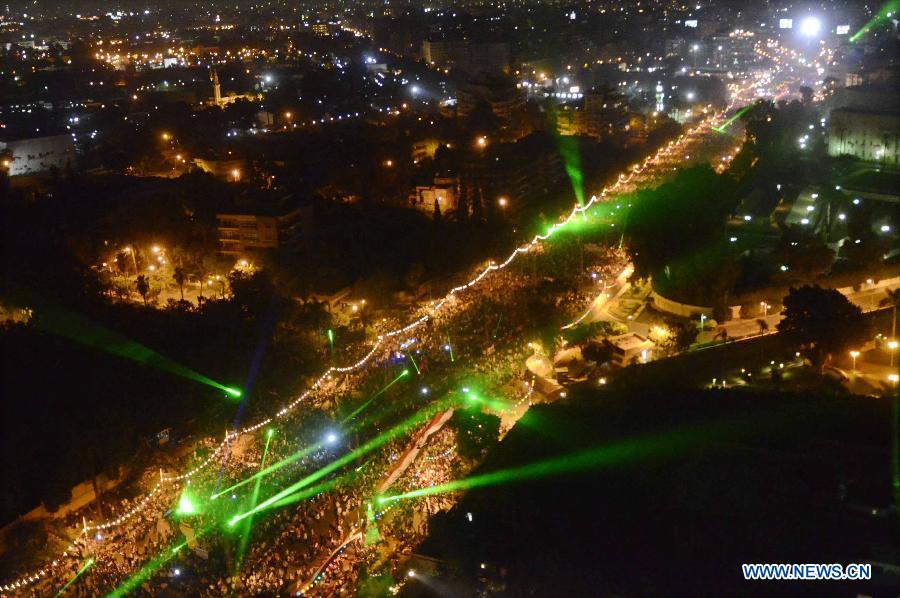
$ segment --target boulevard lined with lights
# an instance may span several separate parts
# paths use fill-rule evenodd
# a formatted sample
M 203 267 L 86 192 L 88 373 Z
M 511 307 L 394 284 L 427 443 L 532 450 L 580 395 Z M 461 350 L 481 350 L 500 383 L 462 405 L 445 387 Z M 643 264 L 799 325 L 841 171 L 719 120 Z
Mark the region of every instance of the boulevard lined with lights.
M 752 82 L 735 91 L 730 105 L 720 113 L 710 115 L 628 171 L 582 206 L 577 204 L 566 216 L 550 227 L 545 234 L 537 234 L 529 242 L 514 249 L 502 263 L 492 261 L 470 280 L 453 288 L 438 302 L 431 302 L 422 315 L 403 327 L 378 335 L 369 351 L 355 363 L 342 367 L 332 366 L 314 381 L 309 388 L 274 415 L 240 429 L 227 432 L 222 440 L 203 462 L 181 475 L 173 476 L 161 475 L 155 486 L 128 511 L 107 522 L 83 526 L 82 534 L 65 549 L 59 558 L 77 557 L 77 540 L 91 533 L 118 527 L 143 510 L 164 485 L 171 484 L 174 490 L 182 481 L 188 480 L 227 453 L 232 441 L 242 435 L 252 433 L 271 424 L 277 419 L 285 418 L 302 402 L 331 380 L 335 374 L 349 373 L 360 369 L 367 365 L 387 340 L 409 332 L 435 318 L 439 311 L 459 294 L 477 285 L 491 273 L 506 268 L 520 256 L 531 252 L 578 216 L 584 214 L 594 205 L 611 199 L 611 195 L 625 191 L 629 186 L 652 174 L 651 168 L 665 163 L 668 158 L 682 155 L 688 145 L 702 140 L 714 128 L 721 125 L 726 113 L 732 109 L 744 93 L 757 89 L 757 82 Z M 58 559 L 37 570 L 21 576 L 16 580 L 0 586 L 0 591 L 7 592 L 24 588 L 44 578 L 60 565 Z M 729 159 L 716 166 L 722 170 L 738 150 L 739 146 L 727 155 Z M 255 512 L 271 504 L 264 501 L 250 512 Z

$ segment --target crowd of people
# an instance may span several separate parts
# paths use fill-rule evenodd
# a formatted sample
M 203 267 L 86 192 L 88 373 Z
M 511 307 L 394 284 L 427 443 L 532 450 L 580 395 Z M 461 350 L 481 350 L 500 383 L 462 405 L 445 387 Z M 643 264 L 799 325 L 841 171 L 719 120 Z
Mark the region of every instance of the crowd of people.
M 37 595 L 52 593 L 82 572 L 67 590 L 70 595 L 94 596 L 123 586 L 150 595 L 172 587 L 192 594 L 217 596 L 235 592 L 252 595 L 280 594 L 308 579 L 349 535 L 371 523 L 365 511 L 378 483 L 409 442 L 409 431 L 378 447 L 349 482 L 284 508 L 260 511 L 250 532 L 252 541 L 245 555 L 235 555 L 236 539 L 221 526 L 222 515 L 235 509 L 216 505 L 191 517 L 178 517 L 178 497 L 193 488 L 206 506 L 205 493 L 251 475 L 261 465 L 264 439 L 260 434 L 249 442 L 232 441 L 224 458 L 216 459 L 188 481 L 158 485 L 159 472 L 151 469 L 136 486 L 141 493 L 132 498 L 113 494 L 104 498 L 115 516 L 128 512 L 155 487 L 152 497 L 126 522 L 98 533 L 80 534 L 82 514 L 76 513 L 69 522 L 79 554 L 59 558 L 49 574 L 29 589 Z M 529 338 L 547 324 L 532 304 L 542 289 L 553 288 L 551 307 L 562 323 L 587 308 L 595 279 L 612 280 L 625 264 L 623 252 L 611 246 L 592 253 L 575 280 L 557 280 L 548 272 L 526 276 L 527 268 L 497 270 L 474 287 L 453 296 L 438 313 L 430 313 L 430 305 L 421 308 L 432 317 L 405 337 L 391 337 L 364 368 L 332 378 L 287 418 L 279 421 L 279 428 L 269 448 L 266 464 L 282 461 L 301 448 L 319 443 L 324 423 L 362 397 L 370 396 L 402 367 L 415 366 L 429 395 L 413 386 L 386 396 L 391 412 L 341 445 L 343 451 L 359 446 L 420 409 L 433 397 L 447 396 L 462 378 L 475 376 L 484 387 L 499 387 L 522 376 Z M 426 534 L 428 516 L 453 504 L 451 495 L 401 502 L 383 517 L 381 527 L 400 543 L 406 552 Z M 442 432 L 430 441 L 434 453 L 421 456 L 396 484 L 407 489 L 443 482 L 461 474 L 450 434 Z M 377 550 L 359 543 L 341 554 L 339 573 L 327 578 L 346 588 L 358 582 L 359 563 L 378 564 L 396 571 L 400 561 L 380 559 Z M 335 459 L 337 451 L 325 448 L 293 462 L 266 478 L 266 488 L 280 488 Z M 186 459 L 168 465 L 175 472 L 195 467 L 220 445 L 219 439 L 199 440 Z M 376 333 L 400 326 L 401 318 L 387 318 L 376 324 Z M 243 506 L 250 486 L 244 486 L 239 498 L 223 497 L 219 505 L 232 501 Z M 183 536 L 191 540 L 186 549 L 171 552 Z
M 252 530 L 253 541 L 237 571 L 232 545 L 215 519 L 223 519 L 223 508 L 217 507 L 191 518 L 179 518 L 176 507 L 180 494 L 196 489 L 198 500 L 209 490 L 251 475 L 260 465 L 265 438 L 260 433 L 248 441 L 241 438 L 231 441 L 225 459 L 217 459 L 184 484 L 163 483 L 141 509 L 123 524 L 98 533 L 83 534 L 77 543 L 79 556 L 68 559 L 33 590 L 41 595 L 73 578 L 89 557 L 94 562 L 68 590 L 76 595 L 95 595 L 118 587 L 184 535 L 204 530 L 196 545 L 215 548 L 187 549 L 161 566 L 133 588 L 151 594 L 165 588 L 192 587 L 202 594 L 218 595 L 239 589 L 251 594 L 279 593 L 308 576 L 363 517 L 364 504 L 373 497 L 374 486 L 403 448 L 404 436 L 388 443 L 375 452 L 363 471 L 350 482 L 289 508 L 260 513 Z M 538 323 L 517 308 L 543 279 L 524 277 L 503 270 L 447 303 L 435 317 L 406 337 L 385 344 L 367 367 L 327 382 L 277 430 L 269 448 L 267 464 L 283 460 L 302 447 L 318 443 L 335 412 L 347 411 L 359 394 L 370 396 L 401 367 L 408 369 L 414 359 L 434 398 L 452 392 L 459 379 L 475 375 L 483 386 L 500 385 L 522 373 L 528 346 L 520 340 Z M 426 398 L 413 387 L 386 397 L 392 412 L 346 441 L 358 445 L 423 407 Z M 266 478 L 266 488 L 280 488 L 327 463 L 337 453 L 324 448 L 294 462 Z M 135 500 L 124 496 L 114 503 L 114 493 L 104 498 L 114 517 L 129 510 L 158 484 L 160 472 L 154 468 L 143 477 Z M 219 447 L 219 440 L 209 438 L 198 442 L 184 462 L 162 464 L 175 472 L 194 467 Z M 390 521 L 409 521 L 402 535 L 412 540 L 422 535 L 427 515 L 404 517 L 411 506 L 404 505 Z M 582 307 L 587 297 L 572 291 L 560 297 L 555 306 L 565 318 Z M 223 503 L 244 501 L 248 485 L 232 498 L 224 496 Z M 412 479 L 422 482 L 435 473 L 429 468 Z M 70 522 L 75 535 L 83 521 L 76 514 Z M 396 324 L 387 319 L 378 326 L 386 330 Z M 442 501 L 437 499 L 424 503 L 438 509 Z

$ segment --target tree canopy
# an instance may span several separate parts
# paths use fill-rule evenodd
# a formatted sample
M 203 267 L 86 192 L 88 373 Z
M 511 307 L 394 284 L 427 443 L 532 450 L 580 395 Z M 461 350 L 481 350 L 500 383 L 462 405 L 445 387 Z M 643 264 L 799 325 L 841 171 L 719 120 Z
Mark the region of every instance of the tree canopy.
M 843 294 L 833 289 L 824 289 L 816 285 L 791 288 L 783 301 L 784 309 L 784 318 L 777 326 L 779 331 L 793 344 L 802 350 L 814 365 L 821 366 L 834 354 L 862 344 L 871 337 L 871 326 L 859 307 L 850 302 Z
M 636 277 L 644 277 L 653 275 L 687 257 L 701 253 L 713 245 L 724 233 L 724 226 L 726 219 L 736 206 L 732 181 L 726 176 L 718 175 L 709 166 L 705 165 L 679 171 L 671 181 L 652 190 L 638 192 L 631 201 L 632 206 L 628 213 L 625 228 L 625 237 L 629 254 L 634 264 Z

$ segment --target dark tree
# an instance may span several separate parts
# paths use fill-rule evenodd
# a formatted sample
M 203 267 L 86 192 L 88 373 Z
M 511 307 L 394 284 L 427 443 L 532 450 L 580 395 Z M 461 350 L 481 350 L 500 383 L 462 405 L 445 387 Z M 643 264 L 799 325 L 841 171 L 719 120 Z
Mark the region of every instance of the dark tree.
M 812 233 L 797 227 L 792 227 L 787 229 L 774 250 L 772 256 L 774 264 L 780 273 L 778 277 L 783 279 L 806 282 L 811 282 L 820 276 L 828 272 L 831 267 L 834 257 L 834 253 L 824 242 L 821 238 Z
M 187 279 L 187 275 L 185 269 L 181 266 L 175 266 L 173 273 L 173 279 L 179 288 L 181 301 L 184 301 L 184 285 Z
M 582 356 L 587 360 L 599 364 L 605 363 L 611 361 L 614 352 L 612 346 L 606 342 L 595 342 L 591 341 L 582 347 Z
M 686 350 L 696 341 L 699 331 L 697 327 L 693 321 L 684 322 L 681 321 L 669 324 L 669 333 L 665 340 L 661 344 L 662 348 L 670 354 L 681 352 Z
M 633 206 L 628 212 L 625 227 L 625 236 L 628 252 L 634 264 L 636 277 L 645 278 L 674 265 L 685 258 L 703 254 L 705 249 L 714 244 L 723 236 L 726 219 L 736 206 L 731 181 L 726 177 L 718 175 L 708 166 L 700 166 L 679 172 L 672 181 L 653 190 L 638 193 L 632 200 Z
M 802 350 L 812 363 L 821 369 L 831 356 L 863 343 L 871 338 L 871 325 L 863 315 L 861 308 L 853 304 L 839 291 L 832 289 L 824 289 L 816 285 L 791 288 L 788 295 L 783 299 L 784 317 L 777 327 L 790 343 Z
M 143 302 L 146 307 L 147 304 L 147 300 L 150 288 L 149 282 L 145 276 L 142 274 L 137 276 L 135 284 L 136 289 L 142 298 Z

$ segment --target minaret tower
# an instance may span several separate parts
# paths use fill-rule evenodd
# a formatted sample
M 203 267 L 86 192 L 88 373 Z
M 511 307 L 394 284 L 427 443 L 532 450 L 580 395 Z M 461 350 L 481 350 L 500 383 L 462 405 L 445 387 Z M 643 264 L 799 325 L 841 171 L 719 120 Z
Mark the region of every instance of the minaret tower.
M 222 106 L 221 90 L 220 83 L 217 72 L 215 68 L 211 68 L 210 73 L 210 79 L 213 85 L 213 101 L 216 106 Z

